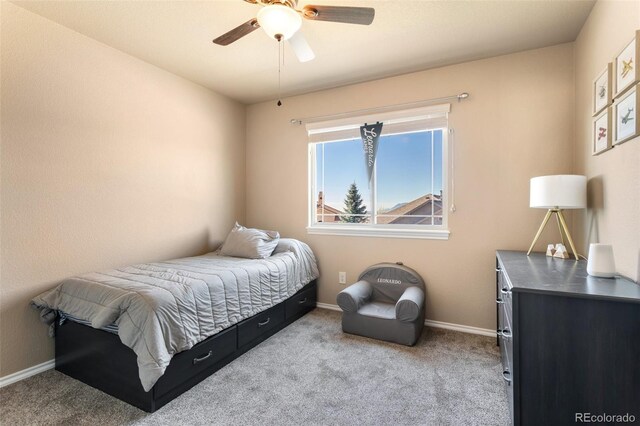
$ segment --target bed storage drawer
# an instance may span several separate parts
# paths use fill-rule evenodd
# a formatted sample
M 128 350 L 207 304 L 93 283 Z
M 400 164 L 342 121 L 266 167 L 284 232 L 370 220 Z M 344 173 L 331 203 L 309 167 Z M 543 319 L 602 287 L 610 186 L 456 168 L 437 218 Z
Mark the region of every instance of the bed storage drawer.
M 158 381 L 155 386 L 156 397 L 161 396 L 175 388 L 176 386 L 190 378 L 195 376 L 211 367 L 231 354 L 236 350 L 237 344 L 237 331 L 236 326 L 232 326 L 205 340 L 195 345 L 189 350 L 176 354 L 172 359 L 164 374 Z
M 56 320 L 56 369 L 66 374 L 150 413 L 155 411 L 203 380 L 270 336 L 296 320 L 300 315 L 285 319 L 285 300 L 277 305 L 221 332 L 196 345 L 189 350 L 175 355 L 163 375 L 149 392 L 144 392 L 138 376 L 137 358 L 134 352 L 123 344 L 117 335 L 70 321 L 60 325 Z M 317 288 L 315 280 L 292 297 L 296 297 L 312 288 Z
M 315 308 L 317 300 L 317 288 L 315 284 L 309 286 L 300 291 L 290 298 L 285 301 L 285 317 L 288 319 L 307 312 Z
M 243 321 L 238 324 L 238 348 L 241 348 L 248 343 L 277 327 L 285 321 L 285 307 L 283 302 L 277 305 L 270 308 L 265 311 Z

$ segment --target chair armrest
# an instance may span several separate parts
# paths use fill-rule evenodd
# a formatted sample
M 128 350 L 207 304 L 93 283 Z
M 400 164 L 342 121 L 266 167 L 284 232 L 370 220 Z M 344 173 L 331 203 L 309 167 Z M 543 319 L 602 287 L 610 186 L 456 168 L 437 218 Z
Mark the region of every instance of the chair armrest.
M 396 304 L 395 308 L 396 312 L 396 319 L 405 322 L 412 322 L 419 318 L 424 306 L 424 293 L 419 287 L 409 287 L 404 292 Z
M 366 281 L 358 281 L 340 292 L 337 296 L 337 302 L 340 308 L 345 312 L 353 313 L 358 311 L 358 309 L 370 299 L 372 292 L 372 287 L 370 283 Z

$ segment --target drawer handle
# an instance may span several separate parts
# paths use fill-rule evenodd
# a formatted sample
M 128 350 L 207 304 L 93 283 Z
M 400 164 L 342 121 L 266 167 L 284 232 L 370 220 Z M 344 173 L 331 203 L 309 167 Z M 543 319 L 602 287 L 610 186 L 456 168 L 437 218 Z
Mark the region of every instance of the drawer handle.
M 497 304 L 504 304 L 504 302 L 501 298 L 497 298 L 496 301 Z
M 512 380 L 511 377 L 510 372 L 507 370 L 506 370 L 502 372 L 502 376 L 505 381 L 510 384 Z
M 260 322 L 258 323 L 258 327 L 261 327 L 267 325 L 270 321 L 270 317 L 268 317 L 266 321 L 262 322 Z
M 203 361 L 204 361 L 212 356 L 212 351 L 209 351 L 208 354 L 199 358 L 194 358 L 193 361 L 193 365 L 195 365 Z
M 506 339 L 511 339 L 512 335 L 511 331 L 508 329 L 505 329 L 501 330 L 497 330 L 497 335 Z
M 302 300 L 298 301 L 299 304 L 303 304 L 306 303 L 307 299 L 306 297 Z
M 501 291 L 502 294 L 505 295 L 509 294 L 509 290 L 506 288 L 502 288 Z
M 501 272 L 501 268 L 496 268 L 495 271 L 497 272 Z

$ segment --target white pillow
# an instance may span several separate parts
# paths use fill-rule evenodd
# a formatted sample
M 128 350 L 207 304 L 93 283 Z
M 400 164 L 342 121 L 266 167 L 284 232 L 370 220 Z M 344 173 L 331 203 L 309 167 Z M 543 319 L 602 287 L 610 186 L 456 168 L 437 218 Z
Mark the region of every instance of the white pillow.
M 221 254 L 227 256 L 239 257 L 253 259 L 266 258 L 270 256 L 278 244 L 279 238 L 279 233 L 275 231 L 267 231 L 240 226 L 237 222 L 228 235 L 221 249 Z

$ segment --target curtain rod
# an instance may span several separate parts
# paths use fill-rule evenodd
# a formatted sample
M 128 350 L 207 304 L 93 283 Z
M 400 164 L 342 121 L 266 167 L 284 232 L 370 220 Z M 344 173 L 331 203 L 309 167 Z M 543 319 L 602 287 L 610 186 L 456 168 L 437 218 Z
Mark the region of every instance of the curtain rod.
M 438 102 L 450 100 L 456 100 L 459 102 L 470 97 L 466 91 L 457 95 L 448 96 L 439 98 L 434 98 L 425 100 L 393 105 L 382 107 L 364 109 L 328 115 L 302 118 L 297 119 L 295 118 L 290 120 L 290 123 L 300 125 L 314 121 L 321 121 L 331 119 L 343 118 L 357 114 L 386 112 L 389 110 L 394 110 L 403 107 L 403 108 L 414 106 L 414 107 L 423 106 Z

